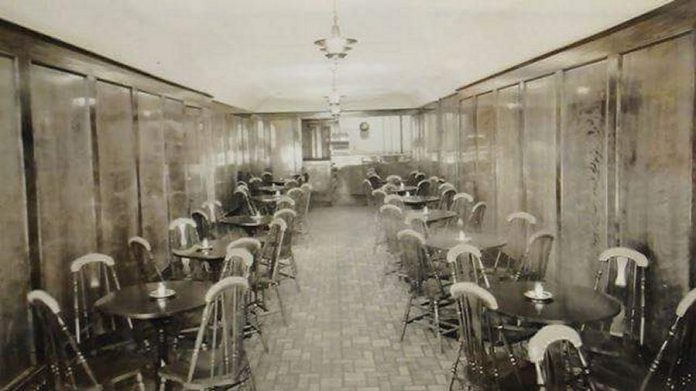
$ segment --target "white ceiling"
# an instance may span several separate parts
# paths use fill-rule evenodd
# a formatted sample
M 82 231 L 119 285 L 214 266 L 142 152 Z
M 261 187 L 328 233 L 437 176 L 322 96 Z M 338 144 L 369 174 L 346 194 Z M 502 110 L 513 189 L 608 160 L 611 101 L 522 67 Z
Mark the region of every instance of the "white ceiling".
M 326 107 L 323 97 L 330 91 L 331 75 L 329 63 L 311 42 L 328 35 L 331 23 L 332 1 L 327 0 L 0 0 L 0 17 L 176 82 L 211 93 L 217 100 L 258 112 L 320 110 Z M 460 86 L 605 29 L 664 4 L 670 0 L 339 0 L 338 7 L 343 33 L 360 41 L 338 68 L 338 90 L 345 95 L 344 109 L 406 108 L 418 106 L 451 93 Z

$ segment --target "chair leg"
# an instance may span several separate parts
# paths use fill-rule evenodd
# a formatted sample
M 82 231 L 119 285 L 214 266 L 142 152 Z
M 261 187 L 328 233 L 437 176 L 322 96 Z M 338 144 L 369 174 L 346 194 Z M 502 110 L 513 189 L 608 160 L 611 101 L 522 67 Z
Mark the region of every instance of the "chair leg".
M 300 286 L 298 280 L 298 268 L 293 254 L 290 257 L 290 263 L 293 273 L 293 277 L 298 292 L 300 292 Z
M 165 391 L 166 387 L 166 380 L 164 378 L 160 378 L 160 380 L 159 391 Z
M 277 297 L 280 310 L 284 325 L 287 326 L 288 324 L 286 316 L 286 312 L 285 309 L 280 292 L 279 293 L 279 288 L 278 284 L 274 284 L 274 289 Z
M 451 374 L 448 390 L 451 391 L 453 390 L 454 383 L 457 377 L 457 369 L 460 359 L 463 347 L 463 343 L 460 339 L 459 341 L 459 345 L 456 357 L 450 370 Z
M 140 391 L 144 391 L 146 390 L 145 386 L 141 372 L 138 372 L 136 375 L 136 379 L 138 387 L 138 388 Z
M 440 348 L 440 352 L 443 353 L 444 349 L 442 340 L 442 336 L 440 330 L 439 304 L 437 300 L 433 300 L 434 322 L 434 331 L 436 335 L 437 341 Z
M 400 338 L 400 341 L 403 341 L 405 335 L 407 324 L 408 326 L 409 317 L 412 304 L 414 298 L 414 294 L 412 292 L 409 296 L 407 303 L 403 320 L 403 326 Z
M 268 350 L 269 351 L 267 342 L 263 334 L 262 328 L 261 324 L 258 319 L 258 315 L 255 311 L 255 317 L 256 323 L 255 327 L 259 336 L 259 340 L 260 339 L 265 352 L 268 353 Z

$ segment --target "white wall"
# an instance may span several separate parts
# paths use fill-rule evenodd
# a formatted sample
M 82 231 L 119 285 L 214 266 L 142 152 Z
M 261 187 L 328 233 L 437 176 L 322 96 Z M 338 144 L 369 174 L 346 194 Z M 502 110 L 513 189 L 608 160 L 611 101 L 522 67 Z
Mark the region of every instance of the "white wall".
M 409 153 L 411 148 L 411 123 L 408 116 L 403 117 L 396 115 L 392 116 L 341 117 L 340 121 L 340 128 L 341 132 L 345 132 L 349 134 L 350 145 L 348 151 L 344 152 L 350 155 L 373 155 L 390 154 Z M 360 132 L 360 124 L 363 122 L 369 123 L 370 128 L 366 133 Z

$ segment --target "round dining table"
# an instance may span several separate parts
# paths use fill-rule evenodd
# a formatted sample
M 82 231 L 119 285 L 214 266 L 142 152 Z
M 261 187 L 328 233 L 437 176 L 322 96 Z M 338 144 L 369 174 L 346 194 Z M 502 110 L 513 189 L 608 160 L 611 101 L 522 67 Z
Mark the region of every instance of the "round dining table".
M 253 216 L 243 215 L 238 215 L 234 216 L 228 216 L 224 217 L 219 220 L 220 223 L 227 224 L 243 228 L 250 236 L 254 236 L 258 229 L 269 226 L 273 218 L 272 216 L 268 215 Z
M 112 292 L 98 300 L 94 305 L 97 310 L 107 315 L 147 321 L 151 322 L 158 333 L 157 345 L 158 353 L 158 358 L 161 363 L 166 363 L 168 358 L 167 328 L 174 316 L 200 308 L 205 305 L 205 294 L 212 285 L 211 282 L 184 280 L 177 281 L 164 281 L 166 288 L 176 292 L 173 296 L 163 299 L 155 299 L 150 297 L 150 293 L 158 288 L 160 283 L 151 283 L 128 286 Z
M 430 203 L 436 202 L 440 200 L 440 196 L 428 196 L 412 195 L 410 196 L 402 196 L 402 200 L 405 205 L 413 207 L 417 209 L 421 209 L 426 205 Z
M 474 246 L 482 250 L 486 250 L 499 249 L 503 247 L 507 244 L 506 238 L 502 237 L 495 233 L 482 232 L 478 233 L 466 232 L 464 240 L 460 240 L 460 230 L 454 229 L 446 229 L 430 233 L 426 240 L 426 246 L 438 250 L 448 250 L 460 244 L 466 243 Z
M 498 303 L 497 312 L 525 321 L 544 324 L 555 324 L 578 325 L 611 319 L 621 311 L 621 305 L 616 299 L 587 287 L 570 284 L 556 284 L 544 283 L 544 290 L 550 292 L 553 296 L 549 302 L 536 302 L 525 297 L 524 293 L 534 289 L 534 282 L 528 281 L 491 281 L 491 286 L 489 290 L 493 293 Z
M 241 235 L 231 233 L 221 238 L 208 241 L 208 248 L 203 248 L 202 243 L 197 243 L 186 249 L 172 249 L 172 254 L 178 257 L 203 262 L 207 262 L 212 270 L 213 279 L 217 280 L 218 277 L 221 270 L 222 262 L 226 256 L 226 250 L 228 245 L 233 241 L 242 237 Z
M 448 220 L 456 217 L 459 215 L 455 212 L 446 210 L 436 209 L 429 209 L 426 214 L 425 209 L 418 210 L 411 210 L 405 211 L 405 217 L 407 221 L 414 216 L 423 216 L 425 219 L 427 224 Z

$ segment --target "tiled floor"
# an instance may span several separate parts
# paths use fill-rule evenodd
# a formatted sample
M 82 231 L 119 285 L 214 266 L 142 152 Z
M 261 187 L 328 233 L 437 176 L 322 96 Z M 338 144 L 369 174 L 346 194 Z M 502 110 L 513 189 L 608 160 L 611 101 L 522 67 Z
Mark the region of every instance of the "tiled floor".
M 257 338 L 249 340 L 247 346 L 259 390 L 440 390 L 446 388 L 449 368 L 455 353 L 455 344 L 449 340 L 444 354 L 440 353 L 434 335 L 417 325 L 409 326 L 404 342 L 399 342 L 400 322 L 407 297 L 405 285 L 394 277 L 387 278 L 385 285 L 381 285 L 382 265 L 386 254 L 382 249 L 373 254 L 373 215 L 366 207 L 331 207 L 311 210 L 311 231 L 307 238 L 296 240 L 295 253 L 300 273 L 301 292 L 297 291 L 292 281 L 285 281 L 280 289 L 289 312 L 289 326 L 284 326 L 279 314 L 270 315 L 264 319 L 270 352 L 265 354 Z

